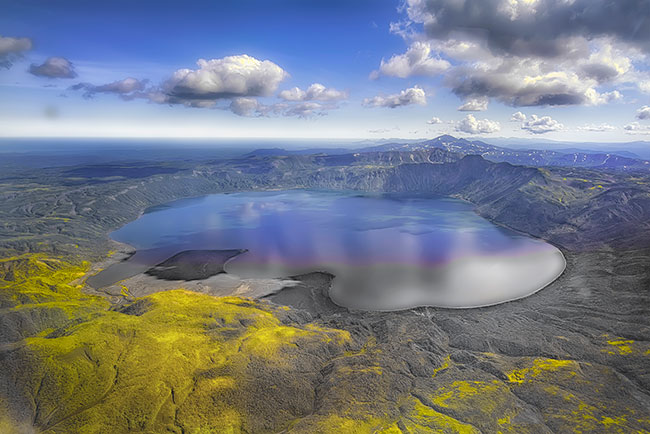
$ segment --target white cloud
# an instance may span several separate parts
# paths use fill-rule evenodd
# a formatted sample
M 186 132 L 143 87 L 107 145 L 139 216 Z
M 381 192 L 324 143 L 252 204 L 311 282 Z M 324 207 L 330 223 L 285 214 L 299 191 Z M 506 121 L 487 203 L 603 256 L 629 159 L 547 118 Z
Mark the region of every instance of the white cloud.
M 487 134 L 497 132 L 501 130 L 499 122 L 493 121 L 486 119 L 476 119 L 473 114 L 468 114 L 465 118 L 460 121 L 456 126 L 456 131 L 471 134 Z
M 385 107 L 394 108 L 413 104 L 426 105 L 426 95 L 424 90 L 418 87 L 414 87 L 403 90 L 398 94 L 394 94 L 385 96 L 377 96 L 370 98 L 363 99 L 363 105 L 367 107 Z
M 640 81 L 638 84 L 639 89 L 643 92 L 646 93 L 650 93 L 650 80 L 646 80 L 644 81 Z
M 602 37 L 610 37 L 618 43 L 631 44 L 643 50 L 650 50 L 650 29 L 647 25 L 648 4 L 646 0 L 635 0 L 612 2 L 608 0 L 434 0 L 406 0 L 404 7 L 410 21 L 423 25 L 426 35 L 433 39 L 443 39 L 459 34 L 466 37 L 472 36 L 486 41 L 494 52 L 506 55 L 528 56 L 532 55 L 550 58 L 565 55 L 570 48 L 565 44 L 569 39 L 592 40 Z
M 582 78 L 575 72 L 570 70 L 548 72 L 545 63 L 539 60 L 529 59 L 523 62 L 513 59 L 505 59 L 486 64 L 469 64 L 460 66 L 451 71 L 446 78 L 445 83 L 450 86 L 455 94 L 464 99 L 493 97 L 506 104 L 517 107 L 530 106 L 598 105 L 620 99 L 622 95 L 617 91 L 599 93 L 595 88 L 595 81 Z
M 416 63 L 407 61 L 410 51 L 414 59 L 422 58 L 413 47 L 421 47 L 427 58 L 448 60 L 449 67 L 440 72 L 444 77 L 443 83 L 464 101 L 482 98 L 495 99 L 513 107 L 540 106 L 593 105 L 606 104 L 623 98 L 619 90 L 611 90 L 613 86 L 634 85 L 650 93 L 650 77 L 647 66 L 650 49 L 650 28 L 645 17 L 650 10 L 646 0 L 631 0 L 627 2 L 612 2 L 602 0 L 405 0 L 401 9 L 406 12 L 406 19 L 392 25 L 390 30 L 413 42 L 407 53 L 393 56 L 389 62 L 382 62 L 380 68 L 395 65 L 395 77 L 409 77 L 409 65 Z
M 28 38 L 22 38 L 6 37 L 0 36 L 0 56 L 6 55 L 12 53 L 18 53 L 32 49 L 32 41 Z
M 275 91 L 278 86 L 289 74 L 276 64 L 268 60 L 259 60 L 246 54 L 208 60 L 201 59 L 197 61 L 198 69 L 179 69 L 161 86 L 160 91 L 164 96 L 164 102 L 172 104 L 182 104 L 195 107 L 210 107 L 220 100 L 230 100 L 241 97 L 269 96 Z
M 591 54 L 588 59 L 579 65 L 579 70 L 583 76 L 595 80 L 599 83 L 605 83 L 617 79 L 633 69 L 631 58 L 626 57 L 621 51 L 616 49 L 611 43 L 603 43 L 599 49 Z
M 277 115 L 290 117 L 293 116 L 303 118 L 308 118 L 316 116 L 324 116 L 331 110 L 338 108 L 335 104 L 310 101 L 295 103 L 279 103 L 267 105 L 260 103 L 256 98 L 246 97 L 240 97 L 232 100 L 228 108 L 234 113 L 240 116 L 251 117 L 263 117 L 273 115 Z
M 328 110 L 335 108 L 335 106 L 327 105 L 318 102 L 309 101 L 296 104 L 292 105 L 288 105 L 281 113 L 285 116 L 295 116 L 303 118 L 306 118 L 314 116 L 321 116 L 326 114 Z
M 460 106 L 459 106 L 457 110 L 462 111 L 483 111 L 487 110 L 489 101 L 488 98 L 482 97 L 477 98 L 473 98 L 466 101 Z
M 587 100 L 587 105 L 600 105 L 620 100 L 623 98 L 622 94 L 616 90 L 600 94 L 593 89 L 589 89 L 586 93 Z
M 20 56 L 24 51 L 29 51 L 32 47 L 32 41 L 28 38 L 24 38 L 6 37 L 0 36 L 0 68 L 10 68 L 12 65 L 15 58 Z
M 529 119 L 522 124 L 521 129 L 525 130 L 533 134 L 542 134 L 550 132 L 562 130 L 565 127 L 560 123 L 553 119 L 549 116 L 545 116 L 539 117 L 536 115 L 531 115 Z
M 526 119 L 526 115 L 523 113 L 519 111 L 517 112 L 512 114 L 510 120 L 510 121 L 517 122 L 524 122 Z
M 408 49 L 405 54 L 393 55 L 387 62 L 382 59 L 379 70 L 372 72 L 370 78 L 375 79 L 382 75 L 404 78 L 412 76 L 436 76 L 448 70 L 451 66 L 449 62 L 439 57 L 431 57 L 432 51 L 429 44 L 421 41 L 415 41 Z
M 283 99 L 289 101 L 333 101 L 346 99 L 348 95 L 346 91 L 341 91 L 334 88 L 328 88 L 319 83 L 314 83 L 305 90 L 295 87 L 291 89 L 281 91 L 278 96 Z
M 261 116 L 266 112 L 266 108 L 261 104 L 255 98 L 245 97 L 240 97 L 232 100 L 232 101 L 229 107 L 232 112 L 240 116 L 250 117 L 253 116 Z
M 617 128 L 613 126 L 606 123 L 601 123 L 603 124 L 586 124 L 582 126 L 579 126 L 577 129 L 581 131 L 598 132 L 604 132 L 611 131 L 616 129 Z
M 436 124 L 441 124 L 444 122 L 438 117 L 432 117 L 428 122 L 427 120 L 427 124 L 435 125 Z
M 305 90 L 295 87 L 291 89 L 280 92 L 278 96 L 288 102 L 286 103 L 278 103 L 271 106 L 271 112 L 285 116 L 294 116 L 306 118 L 325 115 L 328 111 L 339 108 L 337 102 L 348 98 L 348 93 L 334 88 L 329 88 L 319 83 L 314 83 Z
M 71 87 L 72 90 L 85 90 L 84 97 L 91 97 L 100 92 L 117 94 L 122 98 L 128 100 L 140 98 L 159 104 L 182 104 L 190 107 L 227 109 L 240 116 L 251 117 L 259 117 L 275 115 L 284 116 L 295 116 L 305 118 L 324 115 L 330 110 L 338 108 L 337 101 L 347 97 L 347 93 L 315 83 L 308 87 L 306 91 L 296 88 L 281 93 L 286 102 L 271 104 L 265 104 L 257 99 L 258 96 L 268 96 L 275 92 L 279 84 L 288 74 L 281 67 L 267 60 L 261 61 L 247 55 L 240 55 L 210 60 L 200 59 L 197 63 L 199 68 L 195 70 L 185 69 L 178 70 L 163 84 L 146 88 L 147 80 L 139 80 L 131 77 L 106 84 L 97 86 L 89 83 L 80 83 Z
M 122 80 L 115 81 L 111 83 L 96 87 L 94 91 L 101 92 L 112 92 L 124 94 L 125 93 L 129 93 L 140 90 L 143 90 L 146 82 L 146 80 L 139 80 L 132 77 L 128 77 Z
M 650 119 L 650 106 L 646 105 L 643 106 L 637 110 L 636 114 L 636 118 L 638 119 L 645 120 Z
M 119 95 L 121 98 L 129 100 L 138 97 L 145 97 L 146 95 L 142 93 L 145 89 L 148 80 L 141 80 L 131 77 L 127 77 L 127 78 L 102 85 L 93 85 L 89 83 L 79 83 L 69 88 L 72 90 L 84 90 L 84 97 L 91 98 L 97 93 L 111 93 Z
M 48 57 L 42 65 L 31 64 L 29 72 L 34 75 L 43 77 L 54 78 L 73 78 L 77 76 L 73 64 L 68 59 L 61 57 Z
M 639 122 L 633 122 L 628 124 L 623 127 L 627 134 L 641 134 L 646 135 L 650 134 L 650 126 L 641 125 Z

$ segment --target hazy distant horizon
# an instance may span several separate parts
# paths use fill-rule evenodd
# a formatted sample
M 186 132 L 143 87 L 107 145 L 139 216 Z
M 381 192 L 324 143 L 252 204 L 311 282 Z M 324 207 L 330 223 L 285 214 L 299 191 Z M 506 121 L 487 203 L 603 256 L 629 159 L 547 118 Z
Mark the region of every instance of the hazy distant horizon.
M 184 141 L 202 142 L 215 141 L 237 141 L 241 142 L 250 141 L 284 141 L 297 142 L 301 141 L 318 142 L 330 142 L 334 141 L 343 143 L 352 141 L 365 142 L 377 142 L 390 141 L 419 142 L 433 139 L 445 135 L 449 135 L 459 139 L 463 139 L 471 141 L 483 141 L 487 143 L 499 141 L 514 141 L 523 143 L 556 144 L 600 144 L 604 145 L 615 144 L 646 144 L 650 147 L 650 140 L 605 140 L 601 141 L 587 140 L 572 140 L 559 138 L 555 140 L 538 137 L 523 137 L 501 136 L 490 137 L 474 136 L 465 136 L 454 134 L 444 133 L 415 138 L 401 137 L 397 136 L 383 137 L 338 137 L 306 136 L 302 137 L 284 136 L 35 136 L 0 136 L 0 143 L 13 140 L 30 141 L 49 141 L 68 140 L 97 142 L 102 141 L 135 141 L 143 142 L 156 140 L 169 142 Z

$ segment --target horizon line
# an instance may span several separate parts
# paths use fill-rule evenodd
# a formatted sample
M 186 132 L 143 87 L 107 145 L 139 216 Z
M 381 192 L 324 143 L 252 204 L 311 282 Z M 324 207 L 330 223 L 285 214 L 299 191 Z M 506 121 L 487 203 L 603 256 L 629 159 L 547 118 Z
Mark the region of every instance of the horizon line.
M 292 137 L 220 136 L 0 136 L 0 141 L 13 140 L 162 140 L 169 141 L 188 140 L 197 141 L 220 140 L 234 140 L 243 141 L 266 140 L 271 141 L 275 140 L 298 141 L 308 140 L 315 141 L 369 141 L 390 140 L 413 141 L 423 141 L 435 139 L 442 136 L 450 136 L 457 139 L 474 140 L 484 140 L 497 139 L 531 141 L 537 139 L 534 137 L 506 137 L 502 136 L 494 137 L 478 137 L 474 136 L 466 137 L 449 134 L 441 134 L 433 136 L 419 138 L 389 137 Z M 650 140 L 606 141 L 588 141 L 558 140 L 539 138 L 540 143 L 545 142 L 599 144 L 616 144 L 639 143 L 646 143 L 650 144 Z

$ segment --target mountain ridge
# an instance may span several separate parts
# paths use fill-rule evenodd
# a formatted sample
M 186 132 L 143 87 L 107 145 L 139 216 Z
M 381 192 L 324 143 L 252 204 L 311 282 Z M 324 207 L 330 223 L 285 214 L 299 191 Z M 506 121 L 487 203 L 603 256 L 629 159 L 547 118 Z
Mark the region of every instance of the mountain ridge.
M 410 152 L 433 148 L 442 149 L 463 155 L 479 155 L 493 162 L 504 162 L 535 167 L 582 167 L 626 171 L 645 171 L 650 170 L 650 162 L 637 157 L 610 152 L 572 150 L 516 149 L 488 144 L 482 141 L 459 138 L 449 135 L 442 135 L 429 140 L 400 143 L 388 143 L 356 149 L 338 148 L 326 148 L 295 150 L 286 150 L 281 148 L 263 149 L 255 150 L 245 155 L 269 156 L 322 154 L 327 155 L 344 155 L 350 153 L 388 152 Z

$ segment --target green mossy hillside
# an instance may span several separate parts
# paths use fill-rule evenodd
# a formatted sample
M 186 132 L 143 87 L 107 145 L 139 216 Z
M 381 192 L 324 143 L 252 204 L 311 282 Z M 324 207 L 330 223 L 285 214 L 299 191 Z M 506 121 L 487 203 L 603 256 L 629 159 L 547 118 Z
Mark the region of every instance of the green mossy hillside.
M 25 254 L 17 256 L 0 259 L 0 303 L 2 326 L 0 330 L 0 343 L 15 342 L 23 338 L 44 333 L 50 333 L 62 327 L 88 319 L 108 309 L 110 305 L 104 298 L 83 293 L 81 280 L 90 267 L 87 262 L 79 260 L 71 263 L 58 258 L 52 258 L 42 254 Z
M 30 423 L 44 432 L 58 433 L 177 432 L 260 432 L 274 430 L 311 411 L 319 367 L 326 360 L 349 351 L 349 333 L 311 323 L 299 327 L 287 320 L 288 310 L 234 297 L 221 298 L 180 290 L 157 293 L 134 302 L 140 308 L 113 310 L 104 299 L 83 294 L 81 285 L 65 283 L 82 276 L 88 264 L 73 265 L 40 256 L 7 259 L 2 296 L 8 311 L 20 312 L 57 310 L 61 312 L 30 332 L 3 361 L 12 371 L 12 385 L 2 387 L 14 419 Z M 19 411 L 27 406 L 31 411 Z
M 27 338 L 27 347 L 42 360 L 41 373 L 47 386 L 40 389 L 53 392 L 48 396 L 37 396 L 40 404 L 36 420 L 38 426 L 60 433 L 83 426 L 85 432 L 117 432 L 125 428 L 131 431 L 158 432 L 175 429 L 180 432 L 210 432 L 218 427 L 234 432 L 254 428 L 259 432 L 262 419 L 254 410 L 258 400 L 280 399 L 286 399 L 287 403 L 276 403 L 275 414 L 267 412 L 269 428 L 280 424 L 283 417 L 307 412 L 313 397 L 304 393 L 312 389 L 305 379 L 291 375 L 295 366 L 293 358 L 300 352 L 322 353 L 324 357 L 341 350 L 349 339 L 346 333 L 325 328 L 284 326 L 271 310 L 238 298 L 219 298 L 178 290 L 154 294 L 146 298 L 151 302 L 149 310 L 137 316 L 111 311 L 67 330 L 65 334 L 54 339 L 44 336 Z M 269 390 L 262 390 L 260 381 L 267 381 Z

